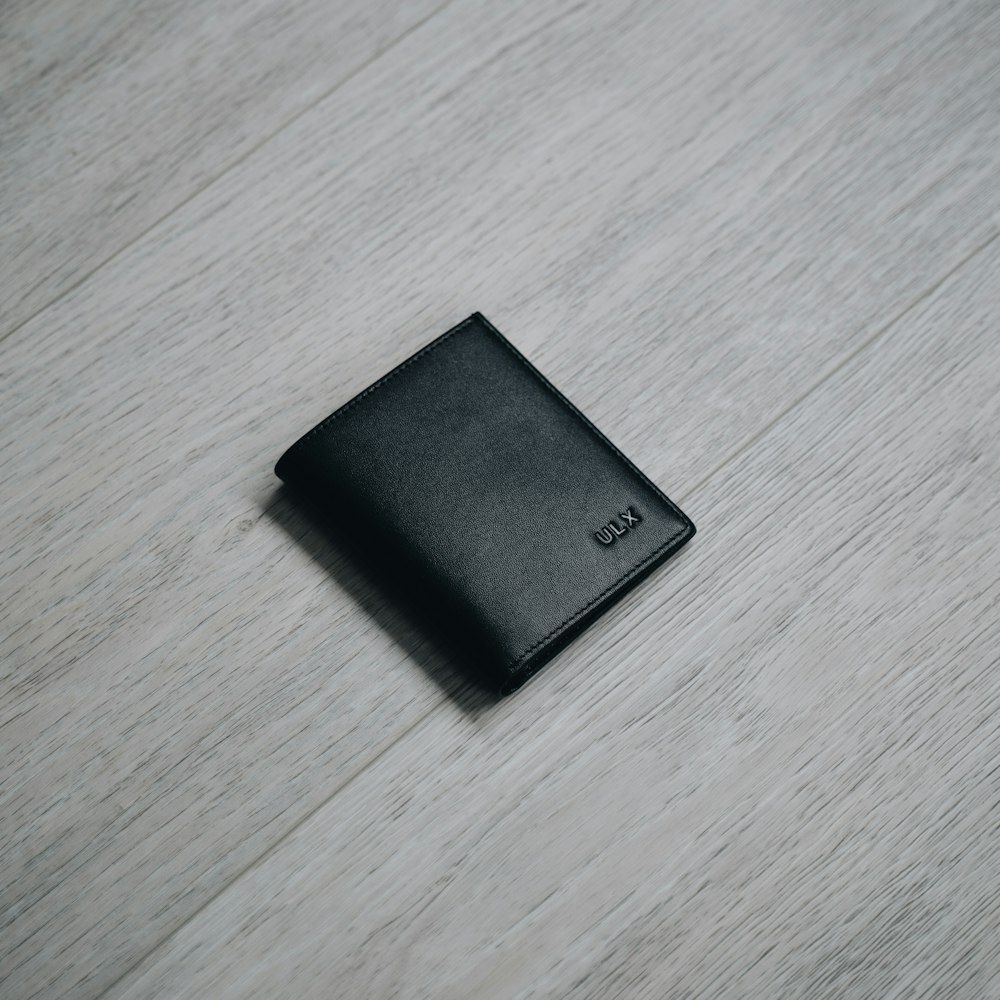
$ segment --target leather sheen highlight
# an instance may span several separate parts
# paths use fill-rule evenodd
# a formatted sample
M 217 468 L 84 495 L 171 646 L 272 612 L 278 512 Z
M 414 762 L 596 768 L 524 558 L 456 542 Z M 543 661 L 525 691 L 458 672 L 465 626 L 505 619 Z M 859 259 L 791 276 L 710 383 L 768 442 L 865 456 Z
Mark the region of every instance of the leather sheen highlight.
M 275 473 L 330 521 L 347 517 L 369 540 L 362 557 L 413 595 L 423 613 L 460 645 L 464 668 L 480 683 L 503 693 L 514 690 L 606 609 L 695 534 L 693 523 L 522 356 L 483 316 L 477 313 L 427 345 L 330 415 L 290 447 L 277 463 Z

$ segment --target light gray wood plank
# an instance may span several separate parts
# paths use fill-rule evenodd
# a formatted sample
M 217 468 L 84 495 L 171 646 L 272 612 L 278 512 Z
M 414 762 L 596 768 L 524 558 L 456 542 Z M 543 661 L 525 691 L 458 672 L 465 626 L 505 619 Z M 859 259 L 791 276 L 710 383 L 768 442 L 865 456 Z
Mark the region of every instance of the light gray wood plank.
M 7 342 L 1 430 L 9 500 L 0 513 L 6 636 L 0 723 L 10 761 L 0 793 L 5 951 L 0 969 L 14 995 L 96 995 L 441 701 L 446 665 L 273 494 L 270 466 L 284 445 L 333 406 L 472 308 L 482 308 L 671 493 L 685 493 L 995 231 L 997 134 L 992 11 L 973 5 L 895 4 L 874 14 L 858 4 L 822 14 L 802 2 L 704 5 L 693 3 L 579 10 L 569 5 L 457 5 L 416 33 Z
M 1000 239 L 882 339 L 857 355 L 740 457 L 685 499 L 703 529 L 669 576 L 611 615 L 614 623 L 511 699 L 477 718 L 446 709 L 413 731 L 189 923 L 108 997 L 315 997 L 426 998 L 895 997 L 994 997 L 1000 994 L 1000 726 L 999 511 L 1000 339 L 995 335 Z
M 0 288 L 0 338 L 83 278 L 432 13 L 442 0 L 297 0 L 293 3 L 270 0 L 220 0 L 209 7 L 195 0 L 120 2 L 116 0 L 33 0 L 29 3 L 5 4 L 0 24 L 0 258 L 4 263 L 4 280 Z

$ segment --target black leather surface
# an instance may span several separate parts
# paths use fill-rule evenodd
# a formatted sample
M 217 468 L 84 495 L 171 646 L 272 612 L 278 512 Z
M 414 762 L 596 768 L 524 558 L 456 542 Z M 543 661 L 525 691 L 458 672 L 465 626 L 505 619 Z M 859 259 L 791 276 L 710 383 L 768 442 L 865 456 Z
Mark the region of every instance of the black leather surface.
M 300 439 L 279 460 L 275 472 L 326 516 L 349 529 L 355 548 L 419 594 L 423 606 L 460 639 L 466 651 L 467 669 L 483 684 L 505 693 L 519 686 L 564 645 L 694 534 L 693 523 L 530 365 L 485 318 L 476 313 L 395 368 Z

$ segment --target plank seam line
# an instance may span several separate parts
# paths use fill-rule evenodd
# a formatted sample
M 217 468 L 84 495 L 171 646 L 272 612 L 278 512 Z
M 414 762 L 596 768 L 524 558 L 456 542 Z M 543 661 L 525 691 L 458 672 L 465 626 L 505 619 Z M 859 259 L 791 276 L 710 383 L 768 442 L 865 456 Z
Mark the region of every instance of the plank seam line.
M 445 694 L 371 758 L 328 796 L 307 812 L 139 958 L 102 991 L 100 997 L 106 996 L 129 976 L 139 970 L 151 957 L 192 922 L 219 897 L 261 864 L 295 833 L 397 745 L 423 725 L 451 697 Z M 910 313 L 931 297 L 968 263 L 1000 237 L 999 229 L 964 256 L 893 317 L 855 348 L 850 351 L 789 405 L 784 408 L 759 431 L 752 435 L 690 489 L 680 496 L 680 502 L 685 503 L 727 466 L 765 437 L 820 387 L 859 356 L 870 349 Z
M 48 309 L 77 290 L 98 273 L 144 239 L 168 219 L 202 195 L 230 172 L 244 163 L 283 132 L 354 79 L 441 13 L 457 0 L 445 0 L 441 4 L 374 53 L 360 65 L 305 105 L 243 152 L 118 248 L 0 336 L 0 343 L 12 337 Z
M 313 808 L 309 810 L 251 860 L 174 928 L 150 948 L 134 963 L 127 968 L 99 993 L 99 998 L 105 996 L 118 986 L 124 979 L 135 972 L 156 952 L 178 934 L 218 898 L 235 884 L 261 864 L 279 847 L 297 831 L 383 757 L 398 743 L 406 738 L 442 706 L 450 700 L 450 695 L 446 694 L 436 701 L 412 723 L 394 738 L 390 739 L 378 752 Z
M 837 361 L 807 389 L 782 409 L 761 428 L 740 444 L 678 499 L 680 503 L 686 503 L 687 499 L 698 492 L 722 470 L 765 437 L 792 412 L 825 383 L 863 353 L 870 349 L 910 313 L 931 297 L 969 262 L 993 243 L 1000 235 L 999 229 L 978 245 L 927 287 L 899 312 L 858 345 Z

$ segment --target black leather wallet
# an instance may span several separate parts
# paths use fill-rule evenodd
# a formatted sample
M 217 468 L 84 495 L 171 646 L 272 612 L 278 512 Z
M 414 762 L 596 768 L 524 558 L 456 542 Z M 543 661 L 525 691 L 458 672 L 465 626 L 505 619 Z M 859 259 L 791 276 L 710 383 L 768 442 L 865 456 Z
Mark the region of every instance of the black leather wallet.
M 694 524 L 557 390 L 481 315 L 476 313 L 423 348 L 326 418 L 288 449 L 276 465 L 276 475 L 309 499 L 311 507 L 348 528 L 355 549 L 420 599 L 420 606 L 465 649 L 466 666 L 477 681 L 504 694 L 513 690 L 695 533 Z

